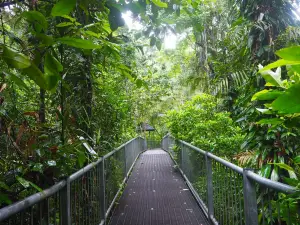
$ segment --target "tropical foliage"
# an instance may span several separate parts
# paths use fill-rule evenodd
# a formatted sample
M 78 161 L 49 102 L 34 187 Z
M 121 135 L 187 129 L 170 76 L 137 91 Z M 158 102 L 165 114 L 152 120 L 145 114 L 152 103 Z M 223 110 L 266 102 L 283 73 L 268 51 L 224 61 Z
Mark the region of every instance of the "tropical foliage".
M 6 205 L 52 185 L 94 159 L 82 146 L 83 139 L 101 156 L 129 138 L 137 135 L 139 125 L 146 122 L 157 128 L 155 135 L 158 139 L 168 132 L 177 138 L 187 141 L 203 149 L 236 162 L 242 166 L 255 168 L 262 176 L 299 187 L 299 131 L 300 56 L 299 2 L 287 0 L 250 0 L 246 1 L 224 0 L 128 0 L 107 0 L 103 1 L 87 0 L 24 1 L 3 1 L 0 5 L 0 72 L 0 206 Z M 297 197 L 288 196 L 281 201 L 296 201 Z M 168 48 L 175 36 L 174 46 Z
M 229 116 L 229 112 L 218 112 L 216 108 L 217 104 L 217 99 L 211 95 L 205 94 L 201 94 L 193 97 L 192 101 L 188 101 L 179 108 L 169 112 L 167 122 L 170 132 L 178 139 L 185 140 L 202 149 L 213 152 L 214 154 L 230 158 L 234 155 L 239 153 L 243 138 L 241 131 L 241 128 L 234 124 L 233 120 Z

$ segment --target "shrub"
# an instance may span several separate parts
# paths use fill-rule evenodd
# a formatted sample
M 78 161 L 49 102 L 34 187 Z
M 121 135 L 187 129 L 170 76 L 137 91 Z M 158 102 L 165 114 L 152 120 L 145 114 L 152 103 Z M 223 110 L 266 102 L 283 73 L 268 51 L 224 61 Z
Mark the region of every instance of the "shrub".
M 173 136 L 178 139 L 184 140 L 204 150 L 212 152 L 217 155 L 230 157 L 240 152 L 240 146 L 244 138 L 240 128 L 235 125 L 228 112 L 218 112 L 217 107 L 218 103 L 215 97 L 207 94 L 201 94 L 195 96 L 192 100 L 185 103 L 178 109 L 169 111 L 167 117 L 167 124 L 170 131 Z

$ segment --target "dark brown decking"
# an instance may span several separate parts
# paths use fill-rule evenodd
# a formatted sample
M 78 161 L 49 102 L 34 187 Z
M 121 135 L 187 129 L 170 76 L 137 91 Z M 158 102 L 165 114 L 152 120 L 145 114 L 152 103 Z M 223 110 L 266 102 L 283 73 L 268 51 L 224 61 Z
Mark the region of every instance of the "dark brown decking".
M 169 155 L 162 150 L 149 150 L 142 154 L 138 160 L 129 179 L 123 194 L 111 218 L 110 225 L 206 225 L 208 224 L 207 220 L 202 211 L 197 204 L 179 172 L 174 169 L 174 164 Z

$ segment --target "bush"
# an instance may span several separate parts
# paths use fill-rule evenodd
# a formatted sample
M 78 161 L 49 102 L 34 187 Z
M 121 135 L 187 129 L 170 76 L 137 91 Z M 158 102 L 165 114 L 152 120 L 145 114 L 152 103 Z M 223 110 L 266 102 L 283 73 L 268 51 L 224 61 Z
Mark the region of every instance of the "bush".
M 239 127 L 235 125 L 228 112 L 218 112 L 217 107 L 218 103 L 215 97 L 207 94 L 201 94 L 195 96 L 192 100 L 185 103 L 178 109 L 169 111 L 167 117 L 168 128 L 173 136 L 178 139 L 184 140 L 204 150 L 212 152 L 217 155 L 230 157 L 240 152 L 240 146 L 244 137 Z

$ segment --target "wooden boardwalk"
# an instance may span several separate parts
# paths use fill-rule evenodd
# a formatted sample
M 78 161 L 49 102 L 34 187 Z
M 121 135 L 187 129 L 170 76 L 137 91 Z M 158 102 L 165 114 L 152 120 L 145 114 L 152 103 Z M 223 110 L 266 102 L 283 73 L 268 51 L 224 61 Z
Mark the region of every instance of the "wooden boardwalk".
M 138 160 L 128 181 L 128 183 L 120 200 L 114 211 L 109 224 L 112 225 L 207 225 L 209 224 L 205 216 L 193 197 L 179 172 L 174 168 L 174 164 L 168 153 L 162 150 L 158 149 L 156 150 L 149 150 L 142 154 Z

